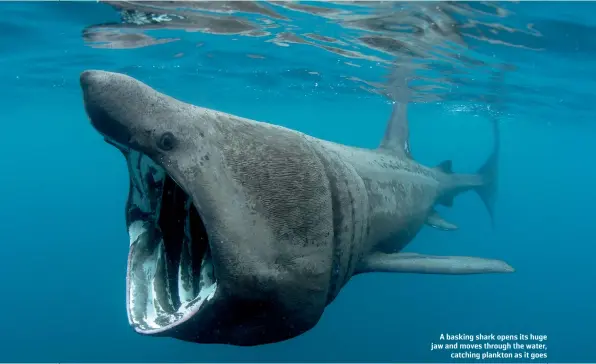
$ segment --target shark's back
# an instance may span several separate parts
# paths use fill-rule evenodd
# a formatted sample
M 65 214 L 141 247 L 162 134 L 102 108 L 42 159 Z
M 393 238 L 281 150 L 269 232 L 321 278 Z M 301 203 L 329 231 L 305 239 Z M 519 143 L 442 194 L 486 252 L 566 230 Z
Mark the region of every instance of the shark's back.
M 437 169 L 429 168 L 409 159 L 387 153 L 382 150 L 375 150 L 359 148 L 318 140 L 320 146 L 332 155 L 350 165 L 353 170 L 362 181 L 367 194 L 368 220 L 370 227 L 369 246 L 373 246 L 379 242 L 404 234 L 414 234 L 422 227 L 440 192 L 442 173 Z
M 314 152 L 323 165 L 331 188 L 330 198 L 334 199 L 334 234 L 340 246 L 335 247 L 341 267 L 339 274 L 349 277 L 357 260 L 383 241 L 409 240 L 399 238 L 404 234 L 414 236 L 422 227 L 440 192 L 442 174 L 440 170 L 426 167 L 402 155 L 391 153 L 381 149 L 367 149 L 344 145 L 314 137 L 282 126 L 226 115 L 227 118 L 235 118 L 237 124 L 233 129 L 236 137 L 243 134 L 238 131 L 247 128 L 252 130 L 250 139 L 255 138 L 265 140 L 277 139 L 286 145 L 302 145 Z

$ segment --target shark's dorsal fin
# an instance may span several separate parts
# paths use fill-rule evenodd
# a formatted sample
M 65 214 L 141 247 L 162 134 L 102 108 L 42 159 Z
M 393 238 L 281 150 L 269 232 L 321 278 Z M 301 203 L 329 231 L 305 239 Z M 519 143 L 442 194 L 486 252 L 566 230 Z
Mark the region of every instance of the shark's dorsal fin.
M 379 148 L 387 150 L 399 156 L 411 158 L 411 154 L 409 142 L 409 124 L 407 116 L 407 107 L 409 99 L 408 78 L 409 70 L 402 67 L 392 73 L 390 82 L 387 88 L 387 95 L 393 102 L 393 109 L 385 131 L 384 137 L 380 144 Z
M 392 113 L 387 125 L 384 137 L 381 143 L 380 148 L 388 150 L 400 156 L 411 158 L 411 153 L 409 143 L 409 128 L 407 116 L 407 103 L 403 103 L 398 101 L 394 101 Z

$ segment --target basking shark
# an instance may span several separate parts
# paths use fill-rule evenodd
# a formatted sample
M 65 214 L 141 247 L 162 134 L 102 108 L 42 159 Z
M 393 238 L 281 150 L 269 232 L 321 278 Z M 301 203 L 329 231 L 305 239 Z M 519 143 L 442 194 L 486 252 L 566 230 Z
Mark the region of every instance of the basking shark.
M 446 223 L 433 210 L 436 204 L 451 205 L 454 196 L 469 190 L 477 191 L 491 211 L 496 189 L 498 138 L 491 156 L 477 174 L 455 174 L 449 161 L 431 169 L 411 159 L 407 142 L 407 121 L 403 110 L 394 110 L 382 142 L 377 149 L 362 149 L 319 139 L 286 128 L 188 104 L 158 92 L 142 82 L 122 74 L 91 70 L 82 73 L 80 79 L 86 111 L 93 126 L 105 139 L 124 154 L 129 169 L 130 187 L 125 212 L 130 244 L 127 273 L 127 311 L 130 324 L 140 334 L 171 337 L 192 342 L 251 346 L 287 340 L 308 331 L 317 324 L 326 306 L 332 302 L 352 276 L 367 272 L 457 274 L 506 273 L 514 270 L 503 261 L 475 257 L 437 256 L 400 252 L 425 224 L 442 228 Z

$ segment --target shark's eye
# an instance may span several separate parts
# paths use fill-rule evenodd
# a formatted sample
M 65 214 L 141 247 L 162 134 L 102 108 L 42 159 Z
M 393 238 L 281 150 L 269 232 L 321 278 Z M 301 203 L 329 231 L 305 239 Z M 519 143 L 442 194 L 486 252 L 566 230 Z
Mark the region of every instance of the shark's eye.
M 176 144 L 176 140 L 175 136 L 171 133 L 170 132 L 166 132 L 161 135 L 161 136 L 158 143 L 158 147 L 163 150 L 165 151 L 169 151 L 173 149 L 174 148 Z

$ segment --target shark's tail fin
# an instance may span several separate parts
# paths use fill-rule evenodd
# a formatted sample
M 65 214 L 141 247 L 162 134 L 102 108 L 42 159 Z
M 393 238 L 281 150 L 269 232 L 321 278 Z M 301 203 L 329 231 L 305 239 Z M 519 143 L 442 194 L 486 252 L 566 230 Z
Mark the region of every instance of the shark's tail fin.
M 482 167 L 477 172 L 482 178 L 482 185 L 476 187 L 475 190 L 482 200 L 490 215 L 492 225 L 494 226 L 494 209 L 497 193 L 498 169 L 500 145 L 500 134 L 498 116 L 497 118 L 498 110 L 489 109 L 489 117 L 491 122 L 493 138 L 494 138 L 492 153 Z M 493 73 L 492 78 L 492 84 L 493 88 L 491 98 L 492 106 L 498 106 L 502 104 L 497 100 L 498 95 L 503 94 L 500 89 L 503 85 L 504 69 L 500 69 Z
M 469 190 L 473 190 L 477 192 L 484 204 L 490 216 L 492 225 L 494 226 L 494 211 L 498 187 L 498 169 L 500 142 L 499 126 L 496 118 L 491 119 L 494 138 L 494 143 L 492 151 L 489 157 L 476 174 L 457 174 L 452 172 L 451 161 L 445 161 L 439 164 L 436 169 L 448 176 L 446 186 L 436 202 L 449 207 L 453 205 L 453 199 L 459 194 Z
M 471 189 L 477 192 L 485 206 L 490 216 L 492 225 L 494 228 L 494 211 L 498 188 L 498 169 L 500 146 L 500 134 L 498 117 L 497 116 L 498 110 L 493 110 L 489 105 L 489 116 L 492 128 L 492 132 L 494 140 L 491 154 L 475 175 L 469 175 L 453 174 L 451 170 L 451 165 L 450 161 L 441 163 L 437 168 L 444 173 L 450 175 L 447 185 L 437 202 L 447 206 L 451 206 L 456 195 Z M 490 106 L 497 106 L 500 104 L 496 98 L 502 92 L 498 89 L 502 84 L 503 70 L 497 70 L 492 76 L 494 89 L 491 98 Z
M 494 226 L 494 211 L 498 188 L 498 167 L 500 143 L 499 126 L 497 120 L 492 120 L 493 131 L 494 139 L 495 137 L 492 153 L 477 173 L 482 179 L 482 183 L 474 188 L 477 193 L 483 202 L 490 216 L 492 225 Z

